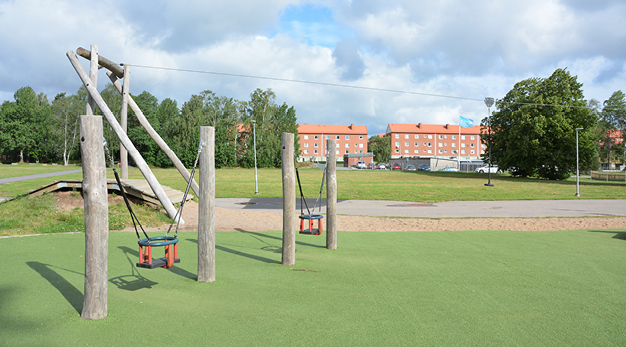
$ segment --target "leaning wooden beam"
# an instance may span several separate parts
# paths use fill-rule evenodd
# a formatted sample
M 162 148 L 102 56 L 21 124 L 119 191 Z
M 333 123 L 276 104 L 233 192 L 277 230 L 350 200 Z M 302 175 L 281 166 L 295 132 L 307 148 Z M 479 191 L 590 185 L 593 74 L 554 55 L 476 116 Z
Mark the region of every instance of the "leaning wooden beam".
M 104 67 L 115 74 L 119 78 L 124 78 L 124 71 L 122 67 L 107 59 L 99 55 L 98 56 L 98 61 L 99 65 Z M 91 60 L 91 52 L 85 48 L 79 47 L 76 52 L 80 56 L 88 60 Z
M 155 194 L 171 218 L 178 219 L 180 224 L 184 223 L 183 219 L 176 216 L 177 211 L 169 199 L 161 186 L 145 161 L 128 137 L 123 131 L 120 125 L 115 117 L 96 89 L 91 83 L 89 77 L 84 70 L 77 57 L 73 51 L 68 51 L 66 54 L 89 94 L 93 98 L 121 142 L 127 150 L 129 154 L 140 170 Z
M 127 111 L 128 107 L 129 87 L 129 65 L 124 65 L 124 79 L 122 97 L 122 106 L 120 116 L 120 124 L 124 132 L 124 133 L 128 134 L 127 127 Z M 126 150 L 124 146 L 120 146 L 120 158 L 121 166 L 120 170 L 122 179 L 128 179 L 128 155 Z
M 190 178 L 190 174 L 176 155 L 154 129 L 131 96 L 129 94 L 128 99 L 128 104 L 137 117 L 138 121 L 142 125 L 149 135 L 172 162 L 188 184 Z M 112 72 L 107 72 L 107 74 L 114 85 L 121 94 L 123 90 L 123 86 Z M 199 186 L 194 179 L 191 185 L 191 187 L 196 194 L 196 196 L 200 196 Z

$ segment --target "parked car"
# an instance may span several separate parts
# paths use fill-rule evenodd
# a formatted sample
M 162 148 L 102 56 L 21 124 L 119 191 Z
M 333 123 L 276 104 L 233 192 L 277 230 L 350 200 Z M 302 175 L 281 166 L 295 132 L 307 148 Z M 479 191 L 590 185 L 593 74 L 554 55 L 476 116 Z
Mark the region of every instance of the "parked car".
M 366 169 L 367 167 L 365 162 L 363 161 L 358 161 L 356 165 L 356 168 L 359 169 Z
M 448 166 L 439 171 L 457 172 L 459 171 L 459 169 L 455 167 L 451 166 Z
M 379 163 L 378 165 L 378 169 L 380 170 L 384 170 L 388 167 L 383 163 Z
M 402 164 L 400 163 L 394 163 L 392 167 L 392 170 L 402 170 Z
M 416 167 L 413 165 L 407 165 L 405 169 L 405 171 L 416 171 Z
M 417 169 L 420 171 L 429 171 L 431 170 L 429 165 L 425 164 L 420 164 L 422 165 L 419 165 Z
M 476 173 L 489 173 L 490 171 L 490 169 L 488 165 L 486 166 L 480 167 L 476 169 L 475 170 Z M 491 173 L 502 173 L 502 171 L 497 167 L 499 166 L 492 165 L 491 169 Z
M 374 163 L 369 163 L 368 165 L 368 169 L 373 170 L 377 168 L 377 165 Z

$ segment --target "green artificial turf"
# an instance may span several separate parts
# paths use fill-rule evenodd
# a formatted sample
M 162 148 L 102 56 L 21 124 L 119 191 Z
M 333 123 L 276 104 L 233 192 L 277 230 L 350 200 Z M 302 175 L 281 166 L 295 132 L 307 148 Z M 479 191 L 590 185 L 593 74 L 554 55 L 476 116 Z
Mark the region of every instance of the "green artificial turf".
M 281 232 L 218 232 L 216 238 L 216 283 L 196 283 L 197 251 L 196 232 L 179 232 L 181 263 L 171 269 L 138 269 L 133 266 L 137 260 L 136 238 L 133 233 L 113 232 L 109 237 L 108 298 L 108 318 L 89 322 L 80 318 L 83 300 L 84 270 L 84 234 L 60 234 L 0 239 L 3 261 L 0 271 L 0 342 L 3 346 L 136 345 L 159 346 L 216 346 L 371 345 L 375 346 L 422 345 L 499 345 L 514 346 L 559 345 L 568 346 L 623 345 L 626 330 L 626 232 L 582 230 L 539 232 L 499 231 L 356 233 L 338 232 L 338 250 L 326 250 L 324 236 L 298 236 L 296 266 L 281 266 Z

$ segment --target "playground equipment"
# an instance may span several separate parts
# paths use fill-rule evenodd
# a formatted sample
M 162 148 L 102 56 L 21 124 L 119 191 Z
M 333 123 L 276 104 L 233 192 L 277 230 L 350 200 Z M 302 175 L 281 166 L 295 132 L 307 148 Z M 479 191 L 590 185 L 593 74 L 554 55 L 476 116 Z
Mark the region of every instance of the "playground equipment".
M 326 176 L 326 168 L 324 168 L 322 180 L 318 196 L 312 209 L 314 213 L 316 207 L 318 207 L 318 214 L 312 214 L 309 208 L 303 193 L 299 173 L 297 166 L 295 166 L 297 181 L 300 193 L 301 208 L 300 219 L 300 234 L 316 235 L 320 235 L 323 231 L 322 224 L 323 215 L 321 215 L 321 197 L 324 185 L 324 181 Z M 318 221 L 318 228 L 316 229 L 313 228 L 315 219 Z M 305 208 L 306 207 L 308 214 L 304 215 L 303 204 Z M 305 220 L 309 222 L 306 223 L 308 224 L 307 229 L 304 228 Z
M 89 77 L 82 67 L 73 51 L 66 54 L 88 92 L 88 103 L 86 115 L 80 115 L 80 143 L 83 171 L 83 193 L 85 205 L 85 284 L 83 310 L 80 316 L 84 319 L 100 319 L 107 316 L 108 274 L 108 211 L 106 169 L 104 153 L 102 116 L 94 116 L 95 106 L 99 107 L 124 147 L 144 176 L 155 194 L 167 212 L 177 223 L 176 234 L 179 225 L 183 223 L 181 214 L 186 197 L 181 204 L 180 212 L 176 210 L 145 162 L 96 89 L 98 66 L 107 68 L 118 77 L 123 77 L 118 66 L 99 55 L 97 45 L 92 45 L 90 52 L 80 48 L 81 56 L 88 55 L 91 63 Z M 214 197 L 215 193 L 214 152 L 215 129 L 211 127 L 200 127 L 200 141 L 208 146 L 200 156 L 200 149 L 191 176 L 169 148 L 163 149 L 187 181 L 186 195 L 191 187 L 195 190 L 199 201 L 198 256 L 198 282 L 211 282 L 215 280 L 215 206 Z M 135 227 L 139 239 L 141 263 L 152 260 L 151 247 L 164 246 L 166 254 L 163 261 L 163 267 L 171 267 L 177 256 L 177 237 L 165 236 L 149 238 L 144 230 L 145 239 L 141 239 Z M 137 106 L 129 95 L 125 97 L 138 118 L 145 120 L 146 125 L 142 123 L 149 133 L 153 130 Z M 193 176 L 198 159 L 201 167 L 200 185 L 194 185 Z M 123 89 L 124 94 L 128 94 L 128 83 L 126 78 Z M 116 171 L 115 173 L 120 188 L 123 193 L 123 188 Z M 134 224 L 137 217 L 131 212 Z M 142 247 L 146 247 L 145 253 Z

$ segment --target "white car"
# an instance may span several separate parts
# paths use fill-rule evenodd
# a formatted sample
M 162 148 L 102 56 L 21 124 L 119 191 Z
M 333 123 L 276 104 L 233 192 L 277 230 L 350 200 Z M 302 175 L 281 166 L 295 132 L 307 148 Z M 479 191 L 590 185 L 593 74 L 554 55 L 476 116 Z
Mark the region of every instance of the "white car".
M 490 173 L 488 172 L 495 173 L 501 173 L 502 171 L 496 166 L 492 165 L 490 170 L 489 165 L 481 167 L 480 167 L 476 169 L 475 170 L 476 173 Z
M 358 161 L 356 165 L 356 168 L 359 169 L 366 169 L 367 167 L 365 162 L 363 161 Z

